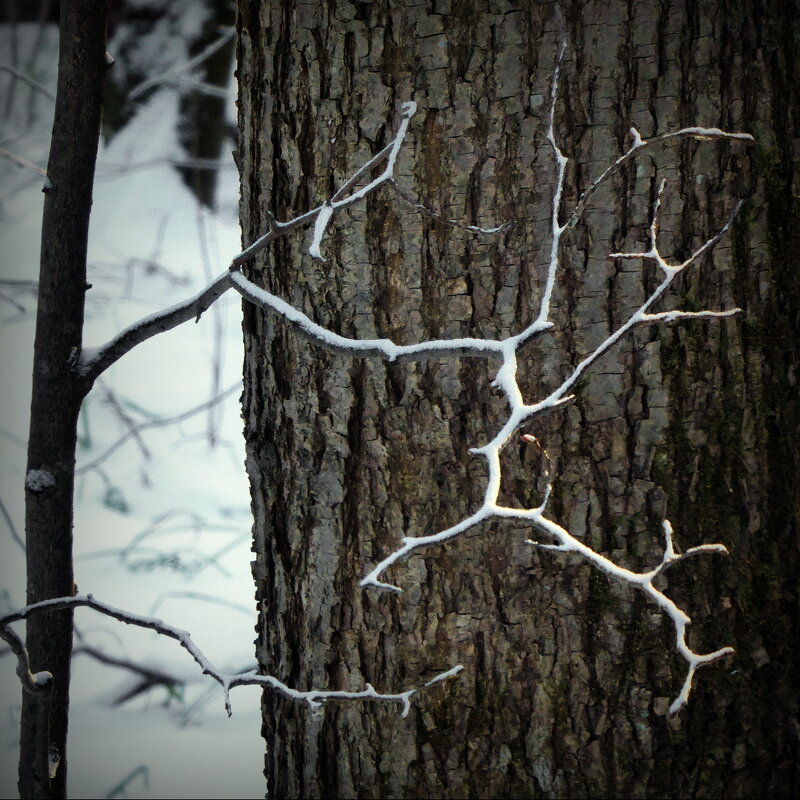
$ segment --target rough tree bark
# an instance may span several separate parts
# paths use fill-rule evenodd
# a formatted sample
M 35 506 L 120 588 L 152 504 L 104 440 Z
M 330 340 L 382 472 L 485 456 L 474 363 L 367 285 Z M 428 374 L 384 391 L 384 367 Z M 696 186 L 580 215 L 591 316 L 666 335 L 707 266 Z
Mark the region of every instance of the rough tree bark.
M 43 219 L 26 486 L 26 523 L 27 603 L 74 594 L 72 551 L 73 493 L 78 410 L 90 385 L 71 369 L 81 347 L 86 276 L 86 252 L 94 172 L 101 117 L 101 83 L 107 67 L 105 56 L 106 1 L 102 0 L 73 0 L 61 3 L 58 83 Z M 42 696 L 23 692 L 19 773 L 20 797 L 62 797 L 66 795 L 66 746 L 72 642 L 72 611 L 34 616 L 26 624 L 26 639 L 32 670 L 53 673 L 48 715 Z M 48 752 L 60 764 L 51 781 L 48 771 Z
M 684 676 L 669 626 L 644 598 L 578 561 L 522 544 L 532 531 L 495 523 L 400 564 L 390 575 L 406 592 L 400 596 L 362 592 L 358 580 L 404 536 L 434 532 L 460 519 L 482 502 L 485 463 L 467 452 L 494 434 L 503 406 L 490 388 L 492 365 L 476 358 L 395 365 L 328 355 L 297 339 L 283 324 L 246 305 L 244 414 L 254 514 L 260 663 L 297 687 L 398 689 L 461 662 L 461 678 L 417 700 L 408 720 L 383 705 L 329 705 L 320 718 L 267 693 L 263 706 L 268 791 L 274 797 L 737 796 L 797 794 L 798 491 L 798 272 L 790 263 L 798 244 L 798 14 L 792 2 L 564 2 L 567 47 L 556 117 L 557 139 L 571 162 L 565 207 L 626 148 L 632 124 L 646 138 L 692 124 L 752 132 L 759 145 L 687 141 L 646 151 L 596 194 L 582 222 L 564 241 L 553 334 L 534 343 L 520 372 L 527 401 L 541 398 L 655 286 L 652 266 L 607 259 L 607 254 L 644 245 L 651 204 L 660 177 L 670 180 L 659 241 L 663 252 L 679 260 L 723 225 L 738 198 L 747 200 L 730 236 L 682 280 L 662 308 L 743 308 L 732 321 L 689 321 L 638 330 L 604 358 L 579 387 L 575 403 L 531 426 L 553 460 L 555 519 L 622 563 L 639 569 L 659 563 L 661 519 L 671 518 L 681 547 L 722 540 L 732 553 L 670 572 L 670 594 L 694 614 L 692 641 L 708 649 L 731 643 L 738 654 L 701 672 L 691 703 L 677 720 L 665 713 Z M 561 33 L 552 3 L 477 2 L 274 2 L 238 7 L 243 241 L 264 233 L 270 213 L 283 220 L 317 204 L 390 138 L 402 100 L 419 103 L 397 174 L 401 187 L 447 217 L 480 224 L 515 223 L 509 234 L 481 239 L 419 216 L 387 191 L 335 218 L 319 264 L 307 255 L 308 234 L 280 240 L 248 266 L 246 274 L 338 332 L 408 342 L 435 336 L 498 336 L 519 330 L 535 316 L 548 247 L 554 163 L 544 138 L 548 92 Z M 505 450 L 505 501 L 532 506 L 541 491 L 539 455 L 523 445 Z

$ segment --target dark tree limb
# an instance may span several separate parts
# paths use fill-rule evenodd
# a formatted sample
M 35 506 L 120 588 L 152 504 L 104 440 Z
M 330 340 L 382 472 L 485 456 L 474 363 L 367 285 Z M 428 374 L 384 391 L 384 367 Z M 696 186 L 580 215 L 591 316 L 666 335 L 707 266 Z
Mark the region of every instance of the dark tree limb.
M 101 0 L 66 0 L 61 4 L 58 84 L 44 207 L 26 486 L 27 601 L 32 603 L 73 593 L 72 536 L 74 474 L 78 411 L 89 385 L 71 367 L 81 347 L 86 284 L 86 255 L 94 173 L 101 116 L 101 84 L 106 69 L 105 44 L 107 4 Z M 24 692 L 20 742 L 19 789 L 21 797 L 64 797 L 66 793 L 66 747 L 72 631 L 72 613 L 56 615 L 46 614 L 27 621 L 26 643 L 32 672 L 48 669 L 53 675 L 49 714 L 36 693 Z M 47 741 L 49 768 L 42 768 L 42 741 Z

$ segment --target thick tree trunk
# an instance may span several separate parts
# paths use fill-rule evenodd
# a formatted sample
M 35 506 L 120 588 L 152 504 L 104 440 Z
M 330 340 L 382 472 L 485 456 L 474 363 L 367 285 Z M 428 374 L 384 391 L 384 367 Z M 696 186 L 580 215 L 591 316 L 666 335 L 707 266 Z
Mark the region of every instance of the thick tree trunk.
M 73 497 L 77 420 L 81 402 L 89 387 L 71 368 L 81 347 L 86 280 L 86 253 L 94 171 L 101 116 L 101 83 L 105 69 L 105 0 L 73 0 L 61 3 L 59 74 L 43 221 L 26 484 L 27 603 L 74 594 L 72 551 Z M 26 623 L 26 643 L 33 671 L 47 670 L 54 675 L 49 714 L 42 707 L 43 696 L 23 693 L 19 786 L 21 797 L 63 797 L 66 793 L 66 746 L 72 642 L 72 612 L 62 612 L 32 616 Z M 48 758 L 60 764 L 51 781 L 47 766 Z
M 254 513 L 260 661 L 264 669 L 301 688 L 401 690 L 461 662 L 462 677 L 415 700 L 409 719 L 382 705 L 329 704 L 320 718 L 269 693 L 263 699 L 268 791 L 274 797 L 728 796 L 797 795 L 798 491 L 798 273 L 790 261 L 798 245 L 797 11 L 789 2 L 615 2 L 566 4 L 563 26 L 568 38 L 556 115 L 556 137 L 571 160 L 564 208 L 628 146 L 631 125 L 646 138 L 692 124 L 751 132 L 759 144 L 685 141 L 648 150 L 596 193 L 582 223 L 564 239 L 552 334 L 530 346 L 519 375 L 527 402 L 540 399 L 633 311 L 656 285 L 652 265 L 606 258 L 610 252 L 643 248 L 658 180 L 670 180 L 659 240 L 662 252 L 677 262 L 721 228 L 739 197 L 747 201 L 730 235 L 680 281 L 660 308 L 743 308 L 735 319 L 637 329 L 578 385 L 576 402 L 529 427 L 549 450 L 555 482 L 551 515 L 588 543 L 632 569 L 655 566 L 662 556 L 661 519 L 671 518 L 680 547 L 721 540 L 732 555 L 698 558 L 669 572 L 670 593 L 694 618 L 690 639 L 702 652 L 731 643 L 738 654 L 700 672 L 690 706 L 675 720 L 665 713 L 686 672 L 670 625 L 645 598 L 577 560 L 523 544 L 535 532 L 509 524 L 491 524 L 393 567 L 390 578 L 406 590 L 400 596 L 362 592 L 359 578 L 407 535 L 433 533 L 479 508 L 485 485 L 485 462 L 467 451 L 493 437 L 506 409 L 491 389 L 492 365 L 476 358 L 395 365 L 328 355 L 297 339 L 281 322 L 245 306 L 245 421 Z M 556 170 L 545 136 L 549 92 L 561 28 L 554 5 L 506 2 L 332 3 L 240 3 L 239 60 L 243 230 L 247 242 L 265 231 L 269 213 L 283 220 L 316 205 L 391 137 L 402 101 L 419 103 L 397 173 L 400 186 L 449 219 L 488 225 L 513 220 L 510 233 L 481 239 L 419 216 L 386 191 L 334 218 L 321 265 L 307 255 L 308 234 L 280 240 L 250 266 L 248 275 L 340 333 L 409 342 L 437 336 L 506 336 L 535 318 L 550 245 L 549 213 Z M 541 495 L 541 466 L 534 447 L 505 449 L 503 501 L 531 507 Z

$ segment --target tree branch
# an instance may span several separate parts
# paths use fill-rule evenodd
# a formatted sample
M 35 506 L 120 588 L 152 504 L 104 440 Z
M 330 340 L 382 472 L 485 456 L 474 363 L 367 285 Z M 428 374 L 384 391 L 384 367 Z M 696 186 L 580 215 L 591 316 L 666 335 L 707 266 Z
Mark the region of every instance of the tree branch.
M 663 522 L 667 540 L 661 566 L 646 573 L 636 573 L 621 567 L 576 539 L 563 528 L 543 516 L 550 494 L 551 482 L 549 469 L 545 469 L 547 487 L 542 504 L 536 509 L 518 509 L 501 506 L 498 502 L 502 476 L 500 453 L 520 426 L 535 416 L 554 409 L 574 398 L 568 393 L 586 371 L 637 325 L 697 318 L 719 319 L 738 313 L 740 309 L 690 312 L 680 311 L 650 312 L 651 307 L 663 296 L 678 274 L 696 262 L 726 234 L 741 206 L 740 202 L 724 226 L 680 264 L 670 265 L 659 252 L 657 240 L 659 218 L 666 182 L 661 182 L 653 208 L 649 232 L 650 246 L 646 252 L 612 254 L 608 257 L 654 260 L 665 277 L 638 309 L 596 348 L 584 358 L 549 396 L 531 405 L 525 405 L 517 379 L 517 352 L 535 336 L 550 327 L 549 312 L 558 267 L 561 237 L 581 216 L 589 198 L 606 179 L 640 149 L 655 143 L 677 138 L 728 139 L 752 143 L 753 139 L 748 134 L 728 133 L 715 128 L 686 128 L 645 142 L 632 128 L 633 143 L 630 149 L 607 169 L 584 193 L 565 223 L 560 223 L 560 208 L 568 159 L 563 155 L 555 139 L 554 122 L 560 64 L 567 43 L 562 42 L 552 81 L 547 139 L 553 151 L 556 164 L 556 182 L 551 205 L 551 251 L 539 313 L 534 322 L 520 333 L 492 344 L 494 353 L 499 344 L 503 363 L 493 383 L 505 394 L 509 404 L 509 416 L 502 428 L 490 442 L 469 452 L 484 456 L 487 462 L 488 476 L 482 505 L 478 510 L 449 528 L 427 536 L 404 537 L 400 545 L 369 571 L 361 581 L 361 586 L 400 592 L 400 587 L 379 579 L 383 572 L 413 551 L 444 543 L 484 522 L 498 518 L 525 520 L 552 536 L 556 543 L 538 546 L 565 552 L 576 552 L 613 577 L 636 585 L 648 594 L 672 620 L 676 630 L 676 648 L 689 665 L 682 690 L 670 708 L 670 714 L 676 714 L 687 703 L 695 669 L 734 651 L 728 647 L 703 655 L 695 653 L 686 643 L 685 630 L 690 618 L 653 585 L 653 579 L 673 563 L 695 553 L 728 552 L 722 544 L 704 545 L 691 549 L 681 556 L 675 554 L 672 543 L 672 530 L 668 521 Z M 534 437 L 527 435 L 522 439 L 538 444 Z
M 726 132 L 717 128 L 689 127 L 648 139 L 642 139 L 638 131 L 633 126 L 630 130 L 632 141 L 630 148 L 592 182 L 581 196 L 574 210 L 567 221 L 565 227 L 573 227 L 579 220 L 588 201 L 604 181 L 643 149 L 672 140 L 690 138 L 698 140 L 718 140 L 723 139 L 740 142 L 749 145 L 755 144 L 755 139 L 750 134 L 734 132 Z
M 488 476 L 482 505 L 477 511 L 448 528 L 427 536 L 407 537 L 363 578 L 360 585 L 400 592 L 399 587 L 379 579 L 384 571 L 411 552 L 445 542 L 486 521 L 502 517 L 525 520 L 554 538 L 556 544 L 544 544 L 539 547 L 578 553 L 611 576 L 639 586 L 669 615 L 676 627 L 676 648 L 690 665 L 684 687 L 670 711 L 675 714 L 687 702 L 695 669 L 731 651 L 729 647 L 701 656 L 690 649 L 685 640 L 685 627 L 690 618 L 652 584 L 653 579 L 671 564 L 690 555 L 708 552 L 727 552 L 722 545 L 704 545 L 677 556 L 673 550 L 670 526 L 662 564 L 648 573 L 634 573 L 610 561 L 543 516 L 550 495 L 551 483 L 549 469 L 545 470 L 547 486 L 542 504 L 534 509 L 513 509 L 498 504 L 502 475 L 500 454 L 515 432 L 533 417 L 555 410 L 574 398 L 569 392 L 590 367 L 637 325 L 696 318 L 719 319 L 738 313 L 740 309 L 654 312 L 650 310 L 664 295 L 678 274 L 701 258 L 727 233 L 741 205 L 737 206 L 727 223 L 679 265 L 669 264 L 659 252 L 657 240 L 660 211 L 666 183 L 662 181 L 653 207 L 647 251 L 610 254 L 609 258 L 654 260 L 664 277 L 659 285 L 630 317 L 578 363 L 557 389 L 538 402 L 526 405 L 517 380 L 517 351 L 554 325 L 548 318 L 560 260 L 561 236 L 579 221 L 592 194 L 618 169 L 645 147 L 675 139 L 754 141 L 750 135 L 694 126 L 646 140 L 631 128 L 632 145 L 587 188 L 564 223 L 560 221 L 568 158 L 561 151 L 555 137 L 555 111 L 558 95 L 560 66 L 567 44 L 562 41 L 552 80 L 546 138 L 554 154 L 556 177 L 550 211 L 551 247 L 541 301 L 536 319 L 519 333 L 501 340 L 466 338 L 427 341 L 401 346 L 387 339 L 358 339 L 342 336 L 314 322 L 303 312 L 244 277 L 237 269 L 276 239 L 300 226 L 315 223 L 308 254 L 324 261 L 320 248 L 328 225 L 336 211 L 360 200 L 387 182 L 401 200 L 418 211 L 454 227 L 477 233 L 499 233 L 508 229 L 508 225 L 485 229 L 447 220 L 404 194 L 394 181 L 393 168 L 417 105 L 405 102 L 398 131 L 393 140 L 357 170 L 326 202 L 286 223 L 269 216 L 269 230 L 233 259 L 229 270 L 188 301 L 148 317 L 131 326 L 101 348 L 83 350 L 75 369 L 89 382 L 137 344 L 202 313 L 231 286 L 250 302 L 283 318 L 302 337 L 331 352 L 354 357 L 374 356 L 393 362 L 457 356 L 494 357 L 502 363 L 493 382 L 507 398 L 510 410 L 505 424 L 491 441 L 470 451 L 487 460 Z M 203 669 L 222 685 L 226 695 L 232 686 L 259 682 L 313 707 L 326 698 L 347 697 L 354 699 L 391 699 L 406 704 L 414 690 L 394 695 L 380 695 L 369 684 L 363 692 L 296 692 L 270 676 L 234 675 L 218 672 L 195 647 L 188 634 L 152 619 L 137 617 L 99 603 L 90 596 L 69 600 L 65 608 L 83 604 L 132 624 L 148 627 L 179 641 Z M 382 173 L 357 190 L 359 180 L 382 165 Z M 525 441 L 539 443 L 528 435 Z
M 160 333 L 166 332 L 191 319 L 199 320 L 200 316 L 221 296 L 232 286 L 230 273 L 226 271 L 220 275 L 198 294 L 184 302 L 143 318 L 121 332 L 102 347 L 84 347 L 75 363 L 75 371 L 90 386 L 96 378 L 134 347 Z
M 104 615 L 134 626 L 150 630 L 176 641 L 187 651 L 205 674 L 215 680 L 223 689 L 227 714 L 232 714 L 229 692 L 233 687 L 248 685 L 257 685 L 274 690 L 294 701 L 307 704 L 312 710 L 318 710 L 327 700 L 360 700 L 398 702 L 402 708 L 402 716 L 406 717 L 410 709 L 410 699 L 416 693 L 456 675 L 463 667 L 458 665 L 440 674 L 422 686 L 396 693 L 380 693 L 368 682 L 362 691 L 328 691 L 315 689 L 304 691 L 293 689 L 275 677 L 252 672 L 242 673 L 227 673 L 215 667 L 193 641 L 189 632 L 170 625 L 159 619 L 137 615 L 96 600 L 91 594 L 42 601 L 8 613 L 0 615 L 0 636 L 8 642 L 17 656 L 21 670 L 27 667 L 27 653 L 19 638 L 9 626 L 15 622 L 28 619 L 34 615 L 83 607 L 88 607 Z M 40 687 L 52 679 L 52 675 L 43 672 L 29 678 L 20 676 L 32 691 L 43 691 Z M 28 668 L 26 675 L 31 675 Z
M 168 417 L 145 421 L 131 426 L 128 431 L 98 456 L 88 463 L 76 468 L 75 475 L 81 475 L 96 468 L 128 441 L 146 430 L 177 423 L 190 418 L 220 402 L 241 389 L 241 382 L 238 382 L 225 390 L 199 405 L 189 409 L 183 413 Z
M 56 98 L 55 94 L 48 88 L 39 83 L 24 72 L 8 64 L 0 64 L 0 71 L 7 72 L 17 79 L 21 80 L 35 90 L 39 92 L 55 103 Z
M 231 272 L 231 281 L 235 289 L 246 299 L 255 305 L 275 313 L 293 325 L 297 334 L 331 352 L 358 357 L 370 356 L 384 358 L 389 361 L 417 361 L 433 357 L 456 356 L 471 356 L 498 357 L 502 352 L 502 341 L 464 338 L 448 340 L 432 340 L 410 345 L 398 345 L 388 339 L 377 339 L 373 340 L 350 338 L 337 334 L 314 322 L 305 314 L 278 297 L 252 283 L 239 272 Z

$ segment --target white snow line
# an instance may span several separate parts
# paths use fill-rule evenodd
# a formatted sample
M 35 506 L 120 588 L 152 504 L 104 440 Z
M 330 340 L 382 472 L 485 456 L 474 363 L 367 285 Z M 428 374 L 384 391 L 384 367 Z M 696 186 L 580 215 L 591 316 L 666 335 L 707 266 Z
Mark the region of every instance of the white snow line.
M 368 682 L 362 691 L 330 691 L 315 689 L 304 691 L 293 689 L 274 676 L 258 674 L 254 672 L 238 673 L 228 673 L 216 668 L 193 641 L 189 632 L 166 623 L 160 619 L 138 615 L 96 600 L 91 594 L 51 599 L 36 603 L 0 616 L 0 637 L 8 641 L 18 658 L 20 669 L 25 666 L 26 672 L 20 676 L 25 686 L 32 691 L 47 687 L 50 673 L 42 672 L 32 676 L 27 668 L 27 651 L 9 625 L 14 622 L 26 619 L 35 614 L 82 607 L 87 607 L 124 623 L 151 630 L 176 641 L 187 651 L 205 674 L 209 676 L 223 687 L 225 707 L 229 717 L 232 713 L 229 691 L 237 686 L 258 685 L 270 688 L 297 702 L 303 702 L 313 709 L 319 708 L 327 700 L 362 700 L 396 702 L 402 705 L 402 717 L 406 717 L 410 709 L 410 698 L 416 693 L 456 675 L 463 668 L 460 664 L 440 674 L 422 686 L 409 689 L 399 693 L 379 693 Z
M 274 312 L 293 325 L 299 335 L 309 339 L 328 351 L 353 356 L 378 356 L 390 361 L 414 361 L 454 355 L 484 357 L 501 357 L 503 350 L 502 342 L 495 340 L 485 340 L 466 337 L 446 340 L 431 340 L 409 345 L 398 345 L 388 339 L 355 339 L 335 333 L 313 321 L 305 314 L 280 298 L 257 286 L 238 272 L 230 272 L 233 287 L 245 298 L 262 308 Z

